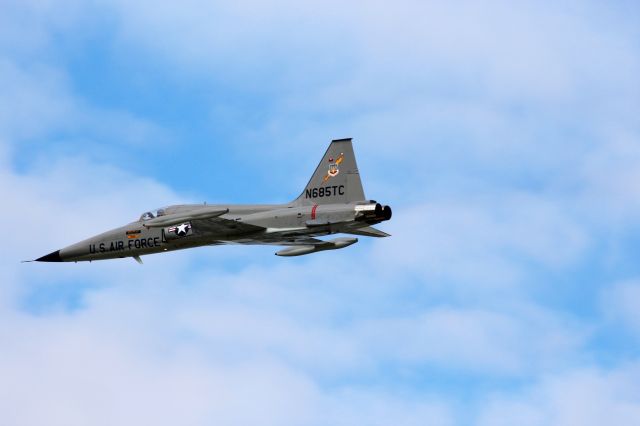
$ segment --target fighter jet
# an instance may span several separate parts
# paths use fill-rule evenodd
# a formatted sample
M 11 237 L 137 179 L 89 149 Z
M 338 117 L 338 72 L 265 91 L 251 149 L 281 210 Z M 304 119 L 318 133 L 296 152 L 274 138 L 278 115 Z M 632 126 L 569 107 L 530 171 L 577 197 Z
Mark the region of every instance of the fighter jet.
M 297 256 L 344 248 L 358 242 L 356 237 L 342 237 L 326 240 L 315 238 L 339 233 L 358 236 L 385 237 L 390 235 L 371 226 L 391 219 L 392 212 L 390 207 L 365 198 L 364 192 L 354 154 L 351 138 L 333 140 L 308 183 L 298 198 L 288 204 L 274 205 L 216 205 L 202 204 L 174 205 L 143 213 L 138 220 L 71 245 L 36 259 L 40 262 L 68 262 L 91 261 L 131 257 L 142 264 L 140 256 L 195 247 L 229 244 L 255 244 L 288 246 L 274 254 L 281 256 Z

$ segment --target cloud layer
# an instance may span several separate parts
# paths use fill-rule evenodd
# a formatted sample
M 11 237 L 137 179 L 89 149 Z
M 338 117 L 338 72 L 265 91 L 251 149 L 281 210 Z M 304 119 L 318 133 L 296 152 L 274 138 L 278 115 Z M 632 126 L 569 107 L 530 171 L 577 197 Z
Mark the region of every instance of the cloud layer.
M 191 0 L 179 6 L 154 2 L 5 2 L 0 18 L 0 193 L 6 242 L 0 250 L 0 423 L 13 425 L 160 424 L 417 424 L 634 425 L 640 417 L 638 287 L 638 188 L 640 94 L 637 7 L 623 2 L 605 8 L 594 3 L 504 3 L 437 2 L 357 3 L 236 2 L 232 5 Z M 389 239 L 361 242 L 350 249 L 295 259 L 274 258 L 272 247 L 216 247 L 147 257 L 144 267 L 128 261 L 70 265 L 18 264 L 134 218 L 145 209 L 182 201 L 275 202 L 295 197 L 330 138 L 354 135 L 367 195 L 394 206 Z

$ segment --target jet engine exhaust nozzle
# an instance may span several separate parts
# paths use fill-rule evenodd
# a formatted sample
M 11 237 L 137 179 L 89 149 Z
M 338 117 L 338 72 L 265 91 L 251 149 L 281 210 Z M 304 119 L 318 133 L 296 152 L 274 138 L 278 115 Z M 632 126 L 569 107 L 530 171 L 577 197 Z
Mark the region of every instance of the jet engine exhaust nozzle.
M 360 215 L 356 220 L 365 221 L 366 223 L 373 224 L 389 220 L 392 216 L 392 211 L 390 206 L 384 206 L 377 202 L 373 209 L 361 210 Z

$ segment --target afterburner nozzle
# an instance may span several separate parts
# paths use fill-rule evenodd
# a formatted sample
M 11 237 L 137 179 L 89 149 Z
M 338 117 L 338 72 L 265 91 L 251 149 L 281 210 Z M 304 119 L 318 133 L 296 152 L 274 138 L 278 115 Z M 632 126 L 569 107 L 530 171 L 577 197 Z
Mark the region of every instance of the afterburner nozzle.
M 379 203 L 376 203 L 375 206 L 371 205 L 361 206 L 356 206 L 356 220 L 363 221 L 370 224 L 373 224 L 388 220 L 392 217 L 392 209 L 388 206 L 384 206 Z

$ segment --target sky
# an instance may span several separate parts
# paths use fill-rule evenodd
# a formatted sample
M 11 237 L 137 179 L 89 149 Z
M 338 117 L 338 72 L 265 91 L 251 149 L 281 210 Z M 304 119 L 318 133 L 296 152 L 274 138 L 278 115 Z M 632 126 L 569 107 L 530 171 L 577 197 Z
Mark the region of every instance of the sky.
M 0 247 L 0 424 L 5 425 L 421 425 L 640 425 L 640 57 L 640 8 L 635 1 L 448 1 L 247 1 L 0 0 L 0 193 L 5 244 Z M 145 210 L 185 202 L 234 203 L 280 203 L 294 199 L 305 185 L 331 139 L 352 137 L 366 196 L 393 207 L 393 219 L 379 226 L 393 237 L 365 239 L 346 249 L 293 258 L 273 257 L 274 247 L 209 247 L 145 257 L 143 266 L 130 259 L 84 264 L 21 263 L 135 219 Z

